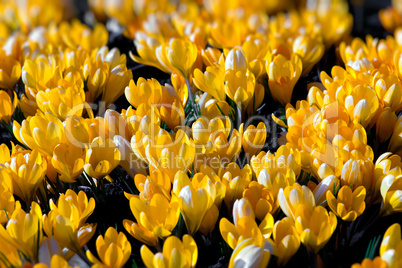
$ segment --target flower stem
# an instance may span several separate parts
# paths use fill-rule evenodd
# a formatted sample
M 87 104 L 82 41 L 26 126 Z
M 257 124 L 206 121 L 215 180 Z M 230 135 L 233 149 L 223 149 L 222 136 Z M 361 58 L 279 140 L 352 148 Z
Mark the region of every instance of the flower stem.
M 87 257 L 84 251 L 85 250 L 81 250 L 77 252 L 77 254 L 90 268 L 92 264 Z

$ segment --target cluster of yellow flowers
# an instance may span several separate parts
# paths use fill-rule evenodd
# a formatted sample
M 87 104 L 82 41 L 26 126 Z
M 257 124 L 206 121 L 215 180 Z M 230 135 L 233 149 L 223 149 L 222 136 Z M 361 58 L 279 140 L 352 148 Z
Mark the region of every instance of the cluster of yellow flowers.
M 142 245 L 137 255 L 147 267 L 195 267 L 198 259 L 197 236 L 209 237 L 216 236 L 230 256 L 229 267 L 265 267 L 271 262 L 284 267 L 302 246 L 315 257 L 342 226 L 354 221 L 365 212 L 366 207 L 380 204 L 379 216 L 402 212 L 402 116 L 398 116 L 402 110 L 402 30 L 397 22 L 387 20 L 384 25 L 395 30 L 394 35 L 382 40 L 368 36 L 365 41 L 350 37 L 353 20 L 346 1 L 302 1 L 296 4 L 289 0 L 275 1 L 175 1 L 87 0 L 98 23 L 90 27 L 72 18 L 73 8 L 66 0 L 48 1 L 19 0 L 0 2 L 0 122 L 14 136 L 17 144 L 0 144 L 0 267 L 67 267 L 75 265 L 91 265 L 95 267 L 122 267 L 130 260 L 133 239 Z M 121 233 L 112 226 L 103 226 L 103 233 L 98 224 L 88 220 L 97 207 L 106 202 L 105 185 L 123 180 L 127 186 L 125 196 L 133 217 L 121 221 Z M 133 73 L 127 66 L 127 55 L 107 46 L 109 35 L 103 23 L 114 19 L 134 43 L 135 51 L 129 55 L 136 63 L 156 67 L 170 76 L 170 83 L 162 84 L 154 78 L 133 80 Z M 367 258 L 352 267 L 399 267 L 402 263 L 402 242 L 400 225 L 394 224 L 385 232 L 380 248 L 380 256 L 373 260 Z M 321 82 L 310 83 L 306 100 L 298 100 L 295 106 L 289 103 L 298 79 L 317 69 L 324 54 L 335 46 L 345 67 L 334 66 L 330 75 L 321 71 Z M 284 129 L 277 152 L 265 151 L 271 121 L 252 117 L 268 95 L 286 109 L 282 116 L 271 118 Z M 126 109 L 116 110 L 115 102 L 122 96 L 130 104 Z M 90 188 L 92 197 L 78 187 Z M 87 247 L 92 239 L 95 247 Z M 131 179 L 125 179 L 124 170 Z
M 298 101 L 295 109 L 291 104 L 287 104 L 286 109 L 287 126 L 280 119 L 274 118 L 278 123 L 287 129 L 286 135 L 286 142 L 299 150 L 302 156 L 302 169 L 312 173 L 319 180 L 318 190 L 323 185 L 330 186 L 328 182 L 350 187 L 353 191 L 353 195 L 367 195 L 366 202 L 372 203 L 381 202 L 381 195 L 383 204 L 382 209 L 386 215 L 400 210 L 399 197 L 387 192 L 392 183 L 383 179 L 388 175 L 400 175 L 401 140 L 400 121 L 397 116 L 402 110 L 402 92 L 400 71 L 398 67 L 401 51 L 397 39 L 390 36 L 385 40 L 374 39 L 368 35 L 366 42 L 356 37 L 349 46 L 342 42 L 339 48 L 342 59 L 347 67 L 334 66 L 331 72 L 332 78 L 324 72 L 320 73 L 322 84 L 315 83 L 308 92 L 307 100 Z M 378 156 L 374 164 L 374 151 L 367 143 L 367 131 L 375 132 L 375 137 L 377 144 L 381 144 L 389 140 L 388 152 Z M 332 210 L 331 202 L 328 198 L 333 199 L 332 193 L 326 198 Z M 402 34 L 401 29 L 397 29 L 395 36 Z M 320 193 L 325 194 L 321 188 Z
M 402 6 L 400 1 L 396 0 L 392 0 L 392 6 L 390 6 L 384 9 L 380 10 L 378 15 L 382 25 L 387 31 L 391 33 L 395 31 L 395 29 L 401 26 L 402 26 Z

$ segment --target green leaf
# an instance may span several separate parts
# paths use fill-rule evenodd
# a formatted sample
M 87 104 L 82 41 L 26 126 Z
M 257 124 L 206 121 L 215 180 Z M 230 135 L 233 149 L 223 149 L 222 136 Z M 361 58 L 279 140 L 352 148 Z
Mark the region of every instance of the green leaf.
M 365 258 L 373 259 L 374 258 L 376 254 L 376 250 L 379 244 L 381 239 L 381 235 L 377 236 L 379 237 L 373 237 L 375 238 L 371 239 L 369 243 L 365 254 Z

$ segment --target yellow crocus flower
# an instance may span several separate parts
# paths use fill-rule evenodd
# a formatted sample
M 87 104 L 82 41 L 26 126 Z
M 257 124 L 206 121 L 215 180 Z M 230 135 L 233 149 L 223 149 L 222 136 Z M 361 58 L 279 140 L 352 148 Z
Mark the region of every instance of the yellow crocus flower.
M 49 32 L 56 33 L 51 38 L 57 39 L 61 41 L 63 45 L 69 48 L 74 49 L 80 47 L 89 52 L 94 49 L 97 49 L 107 44 L 108 38 L 109 36 L 105 26 L 101 23 L 96 24 L 93 29 L 81 22 L 77 19 L 73 19 L 71 22 L 63 21 L 56 28 L 56 25 L 49 25 Z
M 344 63 L 347 64 L 352 61 L 361 60 L 366 57 L 370 61 L 374 60 L 377 55 L 377 51 L 378 39 L 374 38 L 370 35 L 367 35 L 365 41 L 358 37 L 353 39 L 350 45 L 346 45 L 346 42 L 342 42 L 339 47 L 341 57 Z
M 128 84 L 129 86 L 129 82 L 133 77 L 131 69 L 127 69 L 126 62 L 124 64 L 120 64 L 110 69 L 109 76 L 105 86 L 104 92 L 102 94 L 102 98 L 105 102 L 106 107 L 113 103 L 123 94 L 125 89 Z
M 72 87 L 65 88 L 61 87 L 51 89 L 47 89 L 44 91 L 39 91 L 36 96 L 36 101 L 39 109 L 45 113 L 48 112 L 59 118 L 59 119 L 64 121 L 68 116 L 81 116 L 83 109 L 85 101 L 85 93 L 83 88 Z
M 21 253 L 12 243 L 12 239 L 5 230 L 5 235 L 3 231 L 0 237 L 0 253 L 2 253 L 5 257 L 7 259 L 4 264 L 6 265 L 4 266 L 22 267 L 23 265 L 20 255 Z M 0 228 L 4 228 L 3 225 Z
M 212 168 L 203 164 L 200 168 L 200 172 L 195 174 L 191 180 L 192 184 L 195 188 L 202 188 L 206 189 L 209 194 L 212 198 L 216 207 L 220 208 L 223 200 L 225 196 L 226 187 L 222 183 L 220 177 L 216 175 Z
M 162 88 L 161 100 L 160 102 L 161 106 L 168 105 L 173 105 L 174 102 L 176 102 L 184 107 L 186 103 L 188 96 L 189 91 L 187 90 L 187 86 L 184 78 L 180 75 L 179 75 L 175 72 L 171 74 L 172 85 L 165 83 L 165 84 Z M 154 105 L 159 108 L 158 104 L 155 103 Z
M 190 74 L 192 73 L 192 69 L 198 55 L 197 47 L 195 43 L 194 43 L 189 40 L 176 38 L 169 39 L 169 45 L 166 49 L 166 55 L 170 63 L 175 69 L 179 74 L 188 79 L 190 78 Z M 170 71 L 173 72 L 173 70 Z
M 215 186 L 211 183 L 204 186 L 210 186 L 207 188 L 196 188 L 190 181 L 186 174 L 181 171 L 179 171 L 176 175 L 173 188 L 173 192 L 178 200 L 180 208 L 182 214 L 189 234 L 194 234 L 200 227 L 204 218 L 208 211 L 214 203 L 214 201 L 216 194 L 216 190 Z
M 368 258 L 366 258 L 360 263 L 356 263 L 351 266 L 351 268 L 387 268 L 388 266 L 386 262 L 379 256 L 377 256 L 372 260 Z
M 220 117 L 216 117 L 212 119 L 208 120 L 209 118 L 201 117 L 194 122 L 192 126 L 192 135 L 195 143 L 200 144 L 207 145 L 209 141 L 214 140 L 214 136 L 216 136 L 219 132 L 223 132 L 227 138 L 229 136 L 232 124 L 229 117 L 225 116 L 224 119 L 221 115 Z
M 401 253 L 402 249 L 401 228 L 400 223 L 395 223 L 388 228 L 385 233 L 382 241 L 380 247 L 380 255 L 382 260 L 386 261 L 386 262 L 390 268 L 399 267 L 402 263 Z
M 78 177 L 84 170 L 84 163 L 86 152 L 86 147 L 78 147 L 68 142 L 66 143 L 60 143 L 54 148 L 53 155 L 51 162 L 53 166 L 57 171 L 60 174 L 59 179 L 64 182 L 70 183 L 74 183 Z
M 64 74 L 62 79 L 58 81 L 59 86 L 64 86 L 64 83 L 68 82 L 70 85 L 74 85 L 79 86 L 83 85 L 86 78 L 83 74 L 86 70 L 83 68 L 84 64 L 89 57 L 90 59 L 90 51 L 86 51 L 81 48 L 75 47 L 71 49 L 67 48 L 62 52 L 59 66 L 64 70 Z
M 115 47 L 109 50 L 109 47 L 105 45 L 106 46 L 102 46 L 96 53 L 98 57 L 99 55 L 103 61 L 109 64 L 110 70 L 119 65 L 126 64 L 127 58 L 126 59 L 126 54 L 122 53 L 120 53 L 119 49 Z M 95 50 L 93 50 L 93 54 Z
M 311 71 L 312 67 L 321 59 L 324 53 L 325 47 L 323 43 L 316 39 L 311 38 L 310 36 L 304 35 L 298 35 L 293 41 L 293 47 L 292 45 L 293 53 L 301 59 L 303 68 L 302 76 L 306 74 Z
M 313 123 L 313 119 L 320 111 L 316 106 L 312 105 L 312 107 L 306 100 L 302 100 L 296 102 L 296 107 L 294 107 L 290 104 L 286 104 L 286 114 L 288 130 L 286 134 L 286 141 L 292 145 L 300 151 L 305 149 L 306 145 L 302 141 L 302 137 L 310 137 L 311 133 L 315 133 L 315 129 Z M 309 162 L 310 154 L 306 155 L 307 159 L 303 158 L 303 164 Z
M 219 215 L 219 211 L 222 202 L 225 196 L 226 191 L 226 187 L 221 183 L 220 179 L 209 167 L 205 166 L 201 166 L 201 172 L 194 175 L 192 179 L 192 185 L 196 188 L 201 188 L 205 189 L 213 200 L 214 204 L 209 208 L 204 217 L 200 226 L 199 231 L 205 235 L 207 235 L 212 232 L 215 227 Z
M 391 71 L 391 75 L 395 74 L 399 79 L 402 77 L 402 52 L 400 49 L 396 49 L 398 50 L 394 51 L 393 66 L 394 64 L 395 71 Z M 395 33 L 395 35 L 398 39 L 398 36 L 400 36 L 402 32 L 402 28 L 399 28 Z M 399 85 L 399 83 L 395 83 L 398 85 Z M 390 85 L 392 85 L 391 83 Z
M 133 76 L 131 70 L 127 69 L 125 55 L 120 55 L 120 52 L 116 48 L 109 51 L 107 47 L 103 47 L 98 50 L 93 50 L 90 57 L 86 57 L 83 68 L 83 75 L 87 82 L 87 86 L 89 91 L 88 100 L 94 101 L 101 95 L 106 107 L 107 107 L 123 94 L 126 87 Z
M 136 48 L 137 48 L 137 52 L 139 56 L 136 56 L 130 52 L 130 56 L 132 60 L 138 63 L 155 67 L 167 73 L 171 70 L 164 65 L 160 63 L 157 57 L 157 48 L 161 50 L 161 43 L 158 39 L 151 35 L 141 31 L 137 31 L 135 35 L 134 43 Z
M 155 193 L 159 193 L 163 195 L 170 201 L 171 180 L 167 174 L 163 171 L 159 169 L 156 169 L 151 172 L 149 176 L 146 176 L 142 174 L 136 174 L 134 178 L 134 182 L 137 188 L 140 192 L 139 196 L 141 200 L 145 202 L 145 203 L 149 203 Z
M 391 214 L 397 212 L 402 211 L 402 203 L 400 200 L 400 196 L 402 193 L 401 189 L 402 185 L 402 173 L 400 168 L 395 172 L 391 172 L 382 179 L 380 191 L 383 201 L 382 199 L 381 213 L 385 215 Z
M 151 129 L 153 130 L 157 130 L 159 134 L 161 127 L 158 125 L 154 124 L 150 124 L 149 129 L 149 134 L 148 131 L 148 126 L 145 132 L 141 131 L 143 130 L 138 131 L 132 136 L 131 141 L 131 147 L 136 156 L 144 162 L 144 163 L 149 164 L 148 157 L 147 159 L 146 153 L 146 149 L 148 145 L 153 141 L 151 141 L 152 137 L 151 134 Z M 156 131 L 152 131 L 154 133 L 156 133 Z
M 247 198 L 243 198 L 236 201 L 233 207 L 233 224 L 226 219 L 227 218 L 222 218 L 219 224 L 219 228 L 222 236 L 226 243 L 233 249 L 240 243 L 244 240 L 250 238 L 268 239 L 272 232 L 274 224 L 274 220 L 272 215 L 268 212 L 262 221 L 259 226 L 255 221 L 255 215 L 252 207 L 250 203 Z
M 173 65 L 171 63 L 168 57 L 168 51 L 170 50 L 169 45 L 169 41 L 167 40 L 163 42 L 158 46 L 155 51 L 152 51 L 152 53 L 156 53 L 156 56 L 159 63 L 158 63 L 156 67 L 168 73 L 172 73 L 173 71 L 177 71 Z M 173 38 L 169 40 L 173 40 L 175 38 Z
M 160 129 L 159 133 L 157 133 L 146 147 L 145 152 L 146 158 L 152 167 L 156 169 L 161 168 L 168 174 L 172 181 L 178 170 L 187 171 L 193 163 L 195 151 L 194 145 L 190 139 L 184 131 L 180 129 L 173 138 L 167 131 Z
M 147 229 L 143 226 L 134 222 L 128 220 L 124 220 L 123 223 L 124 228 L 126 229 L 129 234 L 139 241 L 150 246 L 157 247 L 158 245 L 158 236 L 154 235 L 151 231 Z
M 60 255 L 56 254 L 57 255 L 52 255 L 50 261 L 48 265 L 44 263 L 38 263 L 33 266 L 33 268 L 44 268 L 59 267 L 68 268 L 72 268 L 73 266 L 70 266 L 65 258 Z M 79 266 L 74 266 L 74 267 L 78 267 Z M 27 262 L 26 264 L 28 265 Z
M 97 137 L 92 141 L 90 146 L 86 153 L 84 169 L 87 174 L 92 177 L 97 179 L 101 179 L 107 175 L 115 168 L 116 168 L 120 161 L 121 155 L 119 150 L 111 139 L 107 139 L 103 141 L 102 137 Z
M 40 206 L 36 202 L 32 202 L 30 212 L 26 213 L 21 207 L 17 207 L 14 211 L 9 217 L 10 218 L 5 228 L 0 224 L 0 236 L 8 243 L 20 251 L 26 256 L 34 261 L 38 261 L 38 247 L 42 242 L 43 238 L 42 225 L 42 212 Z M 7 256 L 9 254 L 6 252 L 2 252 Z
M 92 56 L 86 58 L 83 64 L 83 75 L 87 82 L 88 92 L 89 90 L 89 95 L 86 101 L 95 101 L 105 90 L 107 81 L 109 77 L 109 73 L 110 67 L 106 62 L 102 61 L 101 57 L 94 54 L 90 55 Z
M 289 218 L 285 217 L 275 223 L 273 230 L 273 239 L 276 245 L 277 251 L 278 260 L 278 264 L 281 266 L 285 265 L 294 254 L 296 253 L 300 246 L 300 239 L 299 235 L 296 230 L 294 222 Z
M 264 58 L 268 51 L 267 40 L 264 36 L 254 35 L 249 35 L 244 43 L 243 42 L 242 48 L 247 59 L 248 68 L 255 76 L 257 80 L 262 75 L 266 73 L 265 67 L 265 63 Z
M 393 112 L 399 112 L 402 108 L 402 85 L 400 79 L 397 74 L 395 74 L 386 64 L 382 64 L 379 68 L 373 77 L 372 86 L 375 90 L 378 98 L 380 102 L 380 108 L 385 108 L 389 107 Z
M 154 105 L 150 106 L 144 103 L 143 103 L 138 106 L 135 111 L 131 106 L 126 110 L 122 109 L 122 115 L 126 121 L 131 135 L 135 135 L 139 130 L 145 134 L 149 134 L 150 126 L 155 126 L 154 130 L 158 128 L 160 124 L 160 114 L 158 109 Z
M 75 213 L 70 217 L 77 217 L 78 223 L 81 227 L 85 223 L 87 219 L 92 213 L 95 207 L 95 200 L 92 198 L 88 199 L 85 193 L 81 191 L 76 194 L 72 189 L 68 189 L 65 194 L 61 194 L 57 202 L 57 206 L 51 199 L 50 204 L 50 209 L 56 213 L 69 217 L 69 213 Z M 72 209 L 75 211 L 68 210 L 70 209 L 64 210 L 65 206 L 69 206 Z
M 11 100 L 10 96 L 6 91 L 2 90 L 0 92 L 0 122 L 4 122 L 4 123 L 8 124 L 11 122 L 11 118 L 14 112 L 14 111 L 18 104 L 18 98 L 16 93 L 14 92 L 13 100 Z
M 230 69 L 235 71 L 235 72 L 239 71 L 246 72 L 247 70 L 247 60 L 245 54 L 243 50 L 240 46 L 237 46 L 229 51 L 225 59 L 225 71 L 227 71 Z
M 275 154 L 273 154 L 270 152 L 259 152 L 258 155 L 254 155 L 250 160 L 250 164 L 253 170 L 253 173 L 257 179 L 261 171 L 265 169 L 265 171 L 269 174 L 270 180 L 276 177 L 278 172 L 288 176 L 291 172 L 291 176 L 296 178 L 300 175 L 301 169 L 301 155 L 300 151 L 292 147 L 289 143 L 279 147 Z M 278 188 L 275 192 L 276 192 L 280 189 Z
M 62 77 L 62 71 L 59 65 L 59 60 L 54 56 L 50 56 L 40 55 L 33 59 L 26 59 L 23 65 L 21 78 L 25 85 L 30 88 L 36 93 L 39 91 L 43 91 L 49 88 L 54 88 L 58 86 L 57 83 Z
M 322 35 L 326 48 L 329 49 L 333 44 L 337 44 L 342 41 L 348 38 L 350 34 L 353 23 L 353 16 L 349 12 L 349 4 L 345 1 L 340 1 L 332 2 L 327 4 L 323 4 L 323 2 L 318 1 L 308 5 L 308 9 L 302 13 L 302 20 L 314 21 L 316 23 L 311 23 L 316 31 L 318 30 Z
M 336 136 L 332 139 L 332 144 L 337 146 L 339 149 L 337 152 L 343 163 L 351 159 L 356 160 L 374 160 L 374 154 L 373 150 L 367 143 L 367 135 L 365 130 L 361 124 L 357 123 L 351 123 L 347 126 L 341 123 L 338 126 L 337 134 L 335 131 Z
M 227 96 L 235 102 L 242 112 L 244 111 L 249 104 L 253 99 L 254 92 L 257 85 L 254 74 L 249 71 L 245 70 L 246 71 L 231 69 L 225 71 L 224 81 L 225 79 L 225 91 Z
M 30 94 L 30 92 L 33 93 L 31 89 L 27 87 L 26 88 L 26 96 L 24 93 L 21 97 L 19 103 L 21 110 L 23 113 L 25 118 L 29 117 L 30 116 L 34 116 L 36 113 L 38 109 L 36 101 L 36 98 L 34 94 Z
M 243 20 L 239 19 L 236 19 L 232 17 L 221 18 L 216 20 L 209 25 L 209 33 L 210 37 L 208 40 L 209 43 L 215 47 L 219 48 L 230 49 L 236 46 L 240 46 L 245 40 L 247 36 L 248 31 L 247 27 L 247 23 Z
M 97 258 L 88 250 L 86 254 L 88 258 L 95 266 L 106 267 L 123 267 L 128 260 L 130 256 L 131 252 L 131 245 L 124 234 L 121 232 L 117 233 L 116 229 L 109 227 L 106 232 L 104 236 L 99 235 L 96 241 L 96 249 L 100 260 Z
M 28 204 L 32 201 L 35 196 L 36 191 L 43 181 L 45 177 L 47 170 L 47 161 L 45 157 L 40 154 L 36 149 L 32 151 L 19 152 L 11 158 L 10 162 L 5 164 L 5 171 L 11 176 L 13 193 L 18 196 Z
M 21 76 L 21 66 L 20 62 L 16 60 L 16 58 L 12 55 L 7 55 L 4 49 L 0 49 L 0 88 L 13 90 L 14 88 Z
M 217 117 L 222 116 L 222 111 L 225 116 L 229 116 L 230 112 L 233 111 L 233 108 L 229 106 L 229 104 L 225 101 L 218 101 L 214 99 L 210 99 L 203 104 L 201 108 L 201 116 L 211 119 Z
M 206 67 L 206 71 L 204 73 L 199 69 L 194 69 L 194 76 L 193 81 L 195 86 L 202 91 L 207 93 L 214 97 L 217 101 L 225 101 L 226 97 L 224 86 L 225 85 L 224 80 L 224 76 L 225 72 L 224 67 L 217 63 L 213 63 L 213 65 Z
M 257 126 L 251 125 L 249 125 L 242 135 L 242 145 L 248 159 L 258 154 L 262 148 L 265 144 L 267 133 L 266 127 L 264 122 L 260 122 Z M 242 133 L 243 127 L 243 123 L 240 128 Z
M 107 132 L 107 136 L 113 138 L 113 139 L 117 136 L 118 136 L 125 139 L 125 140 L 129 140 L 131 136 L 130 130 L 126 120 L 125 119 L 121 114 L 116 111 L 111 109 L 107 109 L 104 114 L 103 118 L 104 118 L 105 127 Z
M 205 236 L 211 233 L 214 229 L 219 216 L 219 210 L 216 204 L 212 204 L 212 205 L 208 210 L 205 215 L 201 224 L 199 228 L 199 231 Z
M 375 91 L 370 87 L 360 85 L 353 88 L 349 96 L 348 94 L 344 100 L 344 105 L 348 112 L 351 119 L 355 121 L 360 123 L 363 127 L 367 127 L 379 108 L 379 101 Z
M 305 245 L 307 249 L 316 254 L 326 244 L 334 232 L 336 228 L 337 224 L 337 219 L 335 215 L 331 212 L 328 213 L 326 209 L 322 206 L 318 206 L 312 209 L 304 205 L 300 205 L 295 213 L 295 226 L 297 231 L 300 235 L 301 242 Z
M 267 267 L 271 257 L 272 245 L 269 240 L 261 240 L 253 237 L 244 240 L 239 243 L 234 250 L 231 256 L 229 263 L 229 268 L 240 267 Z
M 151 232 L 156 237 L 164 238 L 169 236 L 176 225 L 178 221 L 180 215 L 180 211 L 179 204 L 176 200 L 168 200 L 163 194 L 155 193 L 151 198 L 151 199 L 147 204 L 138 197 L 140 196 L 134 196 L 130 197 L 130 208 L 133 214 L 137 221 L 137 224 L 140 225 Z M 129 220 L 124 220 L 123 225 L 126 226 L 131 226 L 135 223 Z M 133 236 L 138 239 L 138 235 L 133 231 Z
M 303 67 L 301 59 L 296 55 L 291 56 L 290 60 L 280 54 L 273 57 L 271 61 L 267 61 L 266 70 L 268 74 L 268 81 L 269 89 L 273 97 L 278 101 L 284 106 L 290 102 L 294 86 L 298 80 L 302 73 L 302 69 Z
M 353 221 L 359 216 L 363 213 L 366 206 L 364 201 L 366 196 L 366 189 L 362 186 L 357 187 L 353 192 L 349 186 L 343 186 L 339 191 L 336 198 L 331 191 L 327 191 L 326 194 L 327 202 L 329 206 L 334 213 L 345 221 Z
M 219 49 L 212 47 L 208 47 L 205 49 L 201 49 L 201 54 L 203 62 L 206 67 L 214 65 L 216 63 L 218 63 L 221 58 L 222 54 L 223 55 L 221 51 Z
M 80 251 L 83 246 L 89 241 L 94 234 L 96 229 L 96 224 L 90 224 L 86 223 L 87 218 L 93 213 L 95 206 L 95 201 L 92 197 L 89 201 L 86 195 L 82 190 L 77 194 L 69 188 L 65 194 L 61 194 L 57 202 L 57 206 L 51 199 L 49 205 L 51 210 L 48 214 L 44 216 L 43 223 L 43 229 L 48 237 L 54 236 L 55 238 L 62 247 L 66 247 L 76 253 Z
M 284 189 L 282 188 L 279 190 L 278 197 L 279 204 L 284 214 L 296 222 L 296 215 L 298 212 L 300 207 L 303 206 L 305 210 L 312 212 L 315 206 L 315 201 L 314 196 L 310 189 L 304 185 L 302 186 L 296 183 L 292 186 L 288 186 Z
M 173 72 L 171 75 L 171 81 L 172 85 L 175 90 L 176 94 L 175 95 L 176 99 L 180 100 L 183 106 L 186 106 L 187 100 L 188 102 L 189 91 L 185 78 L 178 73 L 177 72 Z M 169 84 L 165 84 L 165 89 L 168 85 Z M 163 93 L 165 92 L 164 90 Z
M 85 118 L 74 116 L 67 118 L 65 122 L 65 134 L 68 142 L 78 147 L 85 147 L 85 146 L 89 147 L 94 139 L 101 136 L 103 140 L 109 137 L 108 134 L 109 134 L 105 125 L 105 120 L 103 117 L 89 118 Z
M 0 184 L 0 224 L 4 224 L 8 222 L 8 218 L 10 214 L 11 215 L 13 211 L 19 207 L 20 207 L 20 205 L 19 201 L 16 202 L 12 191 L 8 191 L 10 190 L 4 188 L 4 186 Z M 6 172 L 2 170 L 0 170 L 0 173 L 3 177 Z
M 225 185 L 226 189 L 224 200 L 229 212 L 230 212 L 235 201 L 242 198 L 243 192 L 248 186 L 252 178 L 252 172 L 250 166 L 246 164 L 242 169 L 235 163 L 233 162 L 228 165 L 219 169 L 218 174 L 221 179 L 223 185 Z
M 53 151 L 56 146 L 57 145 L 65 140 L 65 136 L 63 123 L 55 116 L 49 113 L 41 113 L 41 112 L 34 116 L 29 117 L 22 121 L 21 125 L 15 121 L 13 123 L 13 132 L 17 140 L 33 150 L 36 149 L 45 155 L 50 157 L 53 155 Z
M 401 157 L 398 155 L 393 154 L 390 152 L 388 152 L 383 154 L 378 157 L 375 163 L 373 179 L 374 195 L 374 200 L 376 200 L 376 198 L 380 197 L 380 193 L 381 185 L 383 180 L 386 176 L 391 174 L 395 176 L 397 176 L 402 173 L 402 169 L 401 171 L 402 166 Z
M 63 20 L 68 19 L 71 14 L 72 13 L 68 11 L 72 9 L 72 3 L 65 3 L 62 1 L 57 0 L 50 3 L 42 0 L 36 1 L 29 0 L 25 0 L 17 3 L 22 7 L 17 9 L 18 21 L 22 30 L 26 33 L 38 26 L 44 26 L 49 25 L 50 22 L 59 23 Z
M 392 152 L 402 157 L 402 145 L 401 147 L 402 141 L 402 116 L 399 116 L 397 121 L 395 124 L 391 137 L 388 147 L 388 151 Z
M 400 1 L 392 1 L 392 6 L 390 6 L 384 9 L 379 10 L 378 15 L 379 18 L 382 25 L 387 31 L 393 33 L 396 28 L 401 26 L 402 25 L 401 12 L 401 8 L 399 2 Z
M 113 139 L 117 147 L 121 154 L 121 158 L 119 164 L 131 177 L 134 177 L 136 173 L 137 174 L 146 174 L 145 165 L 143 165 L 142 160 L 139 159 L 135 154 L 131 147 L 131 146 L 130 142 L 121 136 L 119 135 L 115 135 Z
M 327 203 L 327 192 L 334 191 L 334 189 L 338 189 L 339 185 L 339 178 L 333 175 L 329 175 L 323 179 L 314 189 L 313 192 L 316 204 L 323 205 L 325 206 Z
M 185 119 L 185 113 L 184 108 L 180 101 L 175 101 L 171 104 L 162 104 L 159 109 L 160 113 L 161 120 L 163 120 L 172 130 L 176 130 L 177 127 L 184 125 Z
M 278 207 L 279 205 L 277 197 L 280 190 L 286 188 L 286 187 L 294 185 L 296 181 L 296 178 L 293 171 L 291 169 L 289 172 L 285 173 L 280 172 L 276 171 L 272 172 L 269 168 L 265 169 L 264 169 L 260 171 L 258 178 L 257 176 L 258 183 L 266 187 L 270 190 L 275 198 L 275 206 L 273 207 Z
M 127 99 L 130 104 L 137 108 L 144 103 L 149 105 L 154 104 L 158 104 L 161 100 L 162 90 L 161 86 L 157 80 L 153 79 L 154 78 L 145 80 L 144 78 L 140 77 L 136 83 L 131 79 L 129 84 L 125 89 L 125 95 Z
M 16 153 L 15 152 L 15 147 L 13 142 L 11 142 L 11 143 L 13 147 L 13 152 L 10 152 L 10 150 L 8 146 L 4 143 L 0 144 L 0 162 L 1 164 L 5 164 L 5 163 L 10 161 L 12 154 Z
M 255 212 L 257 218 L 261 221 L 266 217 L 267 213 L 273 214 L 278 207 L 277 206 L 276 198 L 273 194 L 273 192 L 263 185 L 255 181 L 251 181 L 248 186 L 248 188 L 243 191 L 243 198 L 247 198 L 250 202 Z
M 226 162 L 230 162 L 235 161 L 238 157 L 240 153 L 241 147 L 241 139 L 242 133 L 241 133 L 235 129 L 233 129 L 232 133 L 229 140 L 228 139 L 228 138 L 223 131 L 219 131 L 215 136 L 209 136 L 213 138 L 212 139 L 211 141 L 214 149 L 221 159 L 222 159 Z
M 308 92 L 307 99 L 306 99 L 310 106 L 314 105 L 319 108 L 323 107 L 325 105 L 323 104 L 328 104 L 332 102 L 334 100 L 330 101 L 330 97 L 328 94 L 324 94 L 322 90 L 316 86 L 311 86 Z
M 374 166 L 372 160 L 354 160 L 350 159 L 343 165 L 341 177 L 341 186 L 346 185 L 353 188 L 353 190 L 360 186 L 364 186 L 368 193 L 371 194 L 372 189 L 373 185 L 373 178 Z
M 162 251 L 155 254 L 150 251 L 147 246 L 143 245 L 141 248 L 141 257 L 146 267 L 153 268 L 160 268 L 164 267 L 168 268 L 181 267 L 195 267 L 197 262 L 198 254 L 198 250 L 197 245 L 194 240 L 190 235 L 183 235 L 182 241 L 175 236 L 168 237 L 164 243 Z
M 261 105 L 264 99 L 265 93 L 265 89 L 263 85 L 259 83 L 257 83 L 255 88 L 254 90 L 254 94 L 251 100 L 248 104 L 247 109 L 247 113 L 249 116 L 254 115 L 256 111 Z
M 393 131 L 398 119 L 395 113 L 395 112 L 392 111 L 390 107 L 386 107 L 380 114 L 378 117 L 376 124 L 376 138 L 377 136 L 379 143 L 383 143 L 391 137 Z

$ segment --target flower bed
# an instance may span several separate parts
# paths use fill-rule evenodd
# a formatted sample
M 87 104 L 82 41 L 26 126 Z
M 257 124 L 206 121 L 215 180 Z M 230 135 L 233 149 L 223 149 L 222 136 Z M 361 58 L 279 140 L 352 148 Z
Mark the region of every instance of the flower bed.
M 91 0 L 87 2 L 22 0 L 1 2 L 0 27 L 0 267 L 11 267 L 195 267 L 400 267 L 402 263 L 401 241 L 402 203 L 402 83 L 402 11 L 397 2 L 388 8 L 373 7 L 374 1 L 248 1 L 126 1 Z

